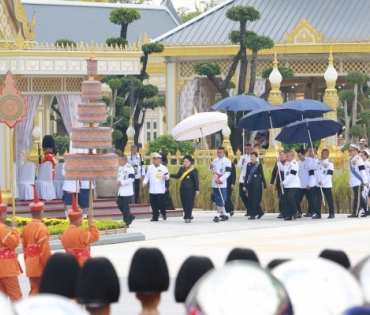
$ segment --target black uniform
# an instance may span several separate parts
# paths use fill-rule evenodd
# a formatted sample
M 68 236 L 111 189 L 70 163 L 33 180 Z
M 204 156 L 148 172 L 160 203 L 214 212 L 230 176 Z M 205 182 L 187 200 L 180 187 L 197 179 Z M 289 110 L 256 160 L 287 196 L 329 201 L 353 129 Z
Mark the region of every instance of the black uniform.
M 275 187 L 278 195 L 279 203 L 279 211 L 281 215 L 281 217 L 285 217 L 287 216 L 286 209 L 286 205 L 285 196 L 286 195 L 282 194 L 282 190 L 280 185 L 281 181 L 280 182 L 280 177 L 278 174 L 279 170 L 277 166 L 277 164 L 276 163 L 272 172 L 270 183 L 272 186 L 274 183 L 276 178 L 276 182 Z M 281 179 L 283 182 L 284 180 L 284 172 L 280 171 Z
M 253 163 L 251 162 L 247 164 L 245 180 L 244 184 L 247 189 L 248 195 L 248 209 L 250 212 L 251 217 L 259 215 L 263 215 L 263 212 L 261 208 L 260 203 L 262 199 L 262 192 L 263 188 L 266 189 L 266 182 L 264 177 L 262 165 L 257 162 Z
M 227 198 L 225 202 L 225 209 L 227 213 L 233 212 L 234 210 L 234 206 L 232 202 L 232 191 L 231 185 L 234 185 L 235 187 L 236 177 L 236 169 L 234 163 L 231 163 L 231 173 L 229 177 L 227 179 Z
M 166 191 L 165 192 L 165 209 L 168 210 L 175 210 L 175 207 L 172 200 L 169 190 L 170 180 L 169 180 L 165 182 Z M 166 166 L 166 168 L 168 163 L 167 159 L 167 155 L 163 153 L 159 153 L 162 155 L 162 164 Z
M 184 212 L 184 219 L 191 219 L 193 207 L 194 207 L 195 192 L 199 190 L 199 183 L 198 172 L 195 168 L 187 174 L 182 180 L 180 184 L 180 197 Z M 179 179 L 187 170 L 185 167 L 181 166 L 177 174 L 169 174 L 173 178 Z

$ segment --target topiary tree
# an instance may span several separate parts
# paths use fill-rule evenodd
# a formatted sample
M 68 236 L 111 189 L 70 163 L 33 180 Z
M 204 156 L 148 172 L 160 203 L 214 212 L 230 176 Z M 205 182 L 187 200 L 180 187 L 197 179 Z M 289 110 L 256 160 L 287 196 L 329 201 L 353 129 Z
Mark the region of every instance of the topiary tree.
M 73 41 L 68 39 L 60 39 L 55 41 L 55 45 L 63 48 L 69 47 L 73 48 L 71 47 L 75 47 L 77 46 L 76 42 Z
M 293 78 L 294 78 L 294 73 L 292 69 L 288 67 L 279 66 L 278 69 L 283 79 L 289 80 Z M 273 69 L 273 67 L 269 67 L 262 71 L 262 78 L 266 80 L 268 80 L 271 73 Z
M 191 141 L 177 141 L 170 135 L 163 135 L 149 142 L 149 149 L 147 153 L 148 154 L 155 152 L 162 152 L 166 154 L 170 153 L 172 155 L 176 154 L 177 150 L 179 150 L 181 154 L 193 154 L 195 150 L 195 149 L 194 145 L 193 147 Z
M 340 117 L 344 120 L 345 124 L 345 144 L 349 143 L 350 120 L 349 111 L 349 105 L 355 98 L 355 94 L 353 91 L 349 90 L 343 90 L 338 93 L 339 98 L 343 105 L 343 111 L 344 117 Z
M 70 140 L 71 139 L 67 136 L 59 136 L 55 137 L 55 153 L 60 155 L 61 157 L 65 152 L 69 152 Z
M 119 25 L 121 25 L 120 37 L 124 39 L 127 39 L 127 35 L 128 25 L 133 22 L 141 18 L 140 12 L 136 9 L 128 8 L 118 8 L 113 10 L 112 10 L 110 14 L 109 19 L 112 23 Z
M 120 37 L 111 37 L 106 40 L 106 44 L 110 47 L 117 47 L 115 46 L 122 47 L 120 46 L 125 47 L 127 46 L 128 42 L 127 40 Z

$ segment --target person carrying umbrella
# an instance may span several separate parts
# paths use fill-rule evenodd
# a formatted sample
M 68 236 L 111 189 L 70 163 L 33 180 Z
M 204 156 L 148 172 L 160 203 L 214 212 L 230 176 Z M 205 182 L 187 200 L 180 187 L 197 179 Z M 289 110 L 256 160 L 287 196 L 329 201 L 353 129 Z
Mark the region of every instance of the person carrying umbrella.
M 363 185 L 368 188 L 369 186 L 365 168 L 363 160 L 358 156 L 358 152 L 360 151 L 359 147 L 351 143 L 349 150 L 350 158 L 349 164 L 350 172 L 350 177 L 349 184 L 352 189 L 354 194 L 352 212 L 348 217 L 353 218 L 358 217 L 358 212 L 360 206 L 364 209 L 367 209 L 367 204 L 365 200 L 361 195 L 362 187 Z
M 297 201 L 296 194 L 300 188 L 300 180 L 298 176 L 299 167 L 297 162 L 294 159 L 294 155 L 293 151 L 289 151 L 285 153 L 287 162 L 284 166 L 279 160 L 278 165 L 279 169 L 284 172 L 284 180 L 280 183 L 281 187 L 284 187 L 284 193 L 286 197 L 287 215 L 283 220 L 290 220 L 295 219 L 298 213 Z
M 190 223 L 192 218 L 192 212 L 194 205 L 195 196 L 199 195 L 199 185 L 198 172 L 196 168 L 192 165 L 193 159 L 191 155 L 185 155 L 183 158 L 183 166 L 181 166 L 177 174 L 170 174 L 170 177 L 173 178 L 180 179 L 180 195 L 182 206 L 183 206 L 185 223 Z
M 254 220 L 257 215 L 257 219 L 259 219 L 265 214 L 261 208 L 260 203 L 262 199 L 262 184 L 264 189 L 266 189 L 266 182 L 264 176 L 262 165 L 258 161 L 257 163 L 258 153 L 253 151 L 251 154 L 251 162 L 247 166 L 244 187 L 244 191 L 248 191 L 248 208 L 250 212 L 250 216 L 249 220 Z
M 217 150 L 217 158 L 215 158 L 208 168 L 208 172 L 213 172 L 212 181 L 212 185 L 213 193 L 215 197 L 215 201 L 217 206 L 217 213 L 213 221 L 217 223 L 220 221 L 220 216 L 222 213 L 221 221 L 225 221 L 228 220 L 228 216 L 225 210 L 225 202 L 227 198 L 227 179 L 231 173 L 231 161 L 225 157 L 225 148 L 220 146 Z

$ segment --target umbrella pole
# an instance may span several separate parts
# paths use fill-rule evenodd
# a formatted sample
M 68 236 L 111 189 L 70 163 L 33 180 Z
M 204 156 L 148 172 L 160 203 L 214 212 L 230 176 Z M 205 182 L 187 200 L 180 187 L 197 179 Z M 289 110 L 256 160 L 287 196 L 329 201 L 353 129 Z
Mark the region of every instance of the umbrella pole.
M 305 124 L 307 124 L 307 128 L 310 144 L 310 145 L 312 149 L 314 154 L 314 159 L 316 156 L 314 150 L 313 143 L 311 138 L 310 131 L 308 123 Z M 320 188 L 321 193 L 322 197 L 323 204 L 325 207 L 326 203 L 325 205 L 325 200 L 322 188 L 323 187 L 319 186 Z M 319 179 L 318 168 L 317 170 L 317 165 L 315 162 L 315 167 L 316 175 L 317 179 Z
M 245 131 L 246 130 L 242 129 L 243 135 L 243 143 L 242 150 L 244 150 L 245 144 Z M 243 112 L 243 117 L 244 115 L 244 110 Z M 243 153 L 244 155 L 244 152 Z
M 278 154 L 277 150 L 276 145 L 275 137 L 273 129 L 272 120 L 270 112 L 269 113 L 269 117 L 271 130 L 272 136 L 274 143 L 274 147 L 275 151 L 276 159 L 278 158 Z M 281 174 L 280 172 L 280 168 L 278 174 L 279 174 L 280 182 L 282 182 Z M 284 196 L 284 188 L 285 187 L 281 186 L 281 191 Z
M 202 128 L 200 128 L 203 139 L 205 143 L 207 155 L 209 159 L 209 162 L 211 162 L 210 159 L 209 149 L 208 146 L 205 136 L 203 134 Z M 218 188 L 222 201 L 222 202 L 225 208 L 225 201 L 221 192 L 221 190 L 219 186 L 219 184 L 217 184 Z M 214 176 L 215 174 L 215 173 L 214 169 L 212 169 L 213 173 Z

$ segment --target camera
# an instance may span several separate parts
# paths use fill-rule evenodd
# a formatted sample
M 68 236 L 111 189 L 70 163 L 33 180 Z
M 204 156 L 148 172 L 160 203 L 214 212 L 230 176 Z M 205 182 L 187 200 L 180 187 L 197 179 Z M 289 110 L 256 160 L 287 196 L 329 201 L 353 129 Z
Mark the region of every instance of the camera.
M 134 171 L 136 176 L 138 169 L 138 165 L 133 165 Z

